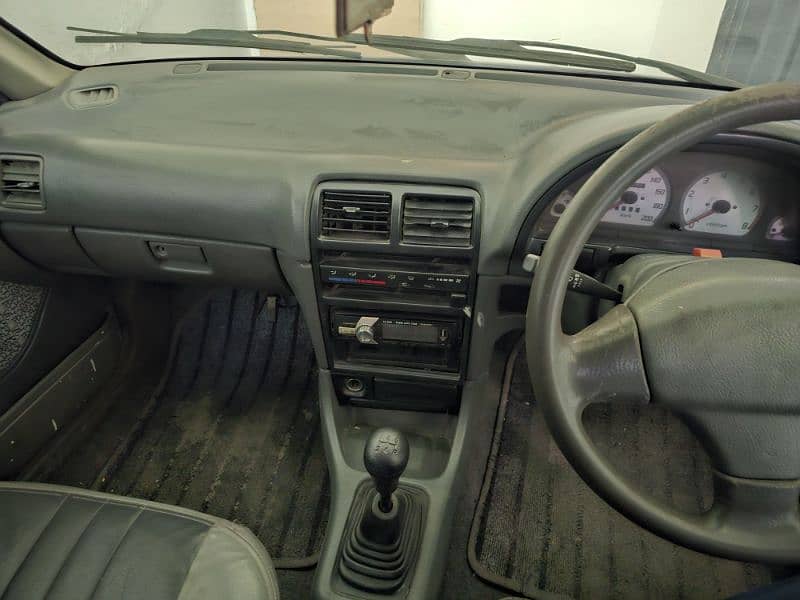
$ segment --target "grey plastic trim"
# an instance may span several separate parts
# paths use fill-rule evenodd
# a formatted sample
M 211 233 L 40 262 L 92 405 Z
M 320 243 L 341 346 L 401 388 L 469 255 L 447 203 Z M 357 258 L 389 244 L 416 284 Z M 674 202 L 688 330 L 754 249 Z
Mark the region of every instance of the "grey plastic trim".
M 523 313 L 504 312 L 500 309 L 499 302 L 502 287 L 509 285 L 520 285 L 529 287 L 531 281 L 524 277 L 502 276 L 489 276 L 483 275 L 478 278 L 476 292 L 475 309 L 469 355 L 469 361 L 467 375 L 467 380 L 477 380 L 485 376 L 488 372 L 494 351 L 494 343 L 505 334 L 515 331 L 522 331 L 525 327 L 525 317 Z
M 44 92 L 58 85 L 72 73 L 70 69 L 49 58 L 0 25 L 0 91 L 10 99 L 17 100 L 28 98 Z
M 261 62 L 243 62 L 209 62 L 205 70 L 209 72 L 255 71 L 313 71 L 324 72 L 328 71 L 360 73 L 369 73 L 429 77 L 437 76 L 440 70 L 423 67 L 382 65 L 361 64 L 333 63 Z
M 278 262 L 283 273 L 301 308 L 305 321 L 310 333 L 319 369 L 326 369 L 329 365 L 325 351 L 324 337 L 317 304 L 314 276 L 314 271 L 310 263 L 299 261 L 285 253 L 278 251 L 277 256 Z
M 686 100 L 701 101 L 713 94 L 718 95 L 726 92 L 684 85 L 677 81 L 626 79 L 622 83 L 618 77 L 599 78 L 596 73 L 585 73 L 586 77 L 570 77 L 560 74 L 531 73 L 503 71 L 479 71 L 474 74 L 475 79 L 524 83 L 540 83 L 548 81 L 561 86 L 594 90 L 615 91 L 624 90 L 624 93 L 631 93 L 642 94 L 657 97 L 673 97 L 677 100 Z
M 76 239 L 71 227 L 63 226 L 8 222 L 2 222 L 0 226 L 0 232 L 10 245 L 21 255 L 32 262 L 42 267 L 71 273 L 100 275 L 104 272 L 88 257 Z
M 69 421 L 92 393 L 100 388 L 110 377 L 119 356 L 122 340 L 116 318 L 110 316 L 101 328 L 82 344 L 0 417 L 0 478 L 10 478 L 31 459 L 39 449 Z
M 56 273 L 40 268 L 18 254 L 2 237 L 2 232 L 0 232 L 0 277 L 4 280 L 19 283 L 31 283 L 43 285 L 49 285 L 64 277 Z
M 269 293 L 285 294 L 287 289 L 276 260 L 274 250 L 270 247 L 172 236 L 155 233 L 142 233 L 84 228 L 75 228 L 76 237 L 94 263 L 112 276 L 131 277 L 152 280 L 210 284 L 227 284 L 261 289 Z M 163 256 L 153 249 L 162 245 L 174 245 L 182 250 L 175 258 L 168 252 Z M 195 252 L 187 252 L 186 248 L 194 248 Z

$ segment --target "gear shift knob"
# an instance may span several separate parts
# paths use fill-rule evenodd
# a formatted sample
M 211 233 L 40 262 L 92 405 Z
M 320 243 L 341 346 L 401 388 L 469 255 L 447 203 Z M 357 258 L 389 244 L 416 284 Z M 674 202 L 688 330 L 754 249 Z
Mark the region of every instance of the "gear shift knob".
M 385 513 L 392 511 L 392 494 L 397 488 L 399 480 L 407 465 L 409 458 L 409 444 L 404 434 L 394 428 L 381 428 L 374 431 L 367 441 L 364 451 L 364 464 L 367 470 L 372 477 L 379 496 L 379 508 Z

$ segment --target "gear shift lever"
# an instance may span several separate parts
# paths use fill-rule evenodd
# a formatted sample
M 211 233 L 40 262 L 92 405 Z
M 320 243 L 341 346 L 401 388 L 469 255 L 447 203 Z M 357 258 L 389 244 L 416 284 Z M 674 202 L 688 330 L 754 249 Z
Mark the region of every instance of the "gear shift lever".
M 367 470 L 372 477 L 379 496 L 378 507 L 384 513 L 390 513 L 393 508 L 393 495 L 398 485 L 399 479 L 406 467 L 409 459 L 409 445 L 407 440 L 401 432 L 392 428 L 381 428 L 374 431 L 366 443 L 364 451 L 364 463 Z
M 411 576 L 419 551 L 428 505 L 428 496 L 421 488 L 409 482 L 399 485 L 399 480 L 408 463 L 410 450 L 407 439 L 401 432 L 391 428 L 379 428 L 371 434 L 364 447 L 364 464 L 372 479 L 372 485 L 365 480 L 357 487 L 344 535 L 344 542 L 339 558 L 339 575 L 349 586 L 374 594 L 395 594 Z

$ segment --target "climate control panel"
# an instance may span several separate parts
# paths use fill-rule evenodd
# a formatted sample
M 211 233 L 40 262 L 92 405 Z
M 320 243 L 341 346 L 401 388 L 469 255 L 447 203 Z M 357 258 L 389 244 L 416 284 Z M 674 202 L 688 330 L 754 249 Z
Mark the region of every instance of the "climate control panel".
M 470 276 L 466 270 L 435 272 L 380 268 L 343 266 L 334 264 L 321 264 L 320 269 L 320 275 L 323 282 L 331 284 L 340 284 L 367 287 L 447 292 L 465 292 L 469 289 Z

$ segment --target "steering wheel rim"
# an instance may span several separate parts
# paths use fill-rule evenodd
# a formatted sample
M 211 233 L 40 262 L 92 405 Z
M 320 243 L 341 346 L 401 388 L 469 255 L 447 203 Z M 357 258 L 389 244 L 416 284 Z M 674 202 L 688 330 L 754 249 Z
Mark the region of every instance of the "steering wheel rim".
M 750 488 L 747 479 L 730 478 L 720 473 L 715 473 L 715 496 L 722 499 L 709 514 L 689 515 L 657 502 L 625 481 L 593 445 L 581 422 L 582 411 L 598 393 L 645 403 L 651 400 L 635 317 L 621 304 L 605 317 L 576 336 L 566 336 L 561 329 L 561 315 L 570 274 L 582 248 L 608 209 L 640 174 L 670 154 L 684 150 L 716 134 L 764 122 L 800 119 L 800 84 L 780 83 L 741 89 L 688 108 L 640 133 L 611 156 L 580 189 L 554 228 L 537 265 L 526 314 L 526 340 L 528 364 L 535 393 L 554 438 L 571 465 L 596 493 L 624 516 L 664 538 L 699 551 L 738 560 L 752 560 L 780 564 L 800 563 L 800 519 L 796 518 L 799 481 L 771 484 L 769 505 L 781 510 L 780 516 L 768 515 L 756 527 L 749 524 L 749 516 L 758 517 L 760 487 Z M 780 520 L 780 528 L 773 527 L 776 517 Z M 603 335 L 607 338 L 599 347 L 597 342 Z

